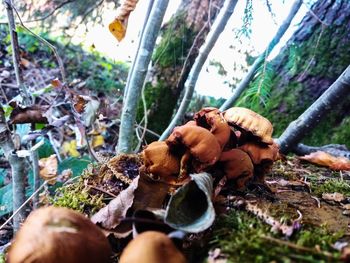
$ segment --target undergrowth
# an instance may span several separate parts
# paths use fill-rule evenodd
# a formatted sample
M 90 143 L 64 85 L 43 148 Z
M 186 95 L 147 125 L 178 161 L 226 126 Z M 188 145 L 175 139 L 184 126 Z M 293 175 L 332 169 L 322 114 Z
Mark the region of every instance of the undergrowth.
M 332 234 L 328 232 L 325 228 L 304 228 L 289 239 L 271 232 L 269 226 L 265 224 L 255 217 L 245 212 L 232 210 L 228 215 L 222 216 L 218 219 L 213 231 L 213 237 L 210 244 L 213 248 L 219 247 L 221 251 L 227 258 L 229 262 L 324 262 L 338 262 L 340 257 L 339 252 L 333 249 L 332 246 L 343 234 L 342 233 Z

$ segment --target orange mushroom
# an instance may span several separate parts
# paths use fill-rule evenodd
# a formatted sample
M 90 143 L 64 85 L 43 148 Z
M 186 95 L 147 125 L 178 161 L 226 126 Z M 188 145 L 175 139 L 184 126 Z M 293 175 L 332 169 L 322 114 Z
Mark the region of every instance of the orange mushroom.
M 111 250 L 108 242 L 101 230 L 82 214 L 66 208 L 51 207 L 47 207 L 36 210 L 30 214 L 16 235 L 14 241 L 9 250 L 8 259 L 8 263 L 74 263 L 78 262 L 91 263 L 99 262 L 104 263 L 110 262 Z
M 157 141 L 150 144 L 143 150 L 141 154 L 143 158 L 145 167 L 147 173 L 151 173 L 154 176 L 160 178 L 160 179 L 169 183 L 173 183 L 178 176 L 180 169 L 180 158 L 175 154 L 170 152 L 169 146 L 163 141 Z
M 246 185 L 249 180 L 253 177 L 254 167 L 249 155 L 245 152 L 239 149 L 232 149 L 222 153 L 220 159 L 220 163 L 222 163 L 223 168 L 225 176 L 226 176 L 227 180 L 231 180 L 235 182 L 237 189 L 243 189 Z
M 223 113 L 225 119 L 228 123 L 241 130 L 245 130 L 260 139 L 264 143 L 269 144 L 273 144 L 272 135 L 273 131 L 273 127 L 270 121 L 257 113 L 249 109 L 241 107 L 232 107 Z
M 231 134 L 231 130 L 229 126 L 218 109 L 211 107 L 206 107 L 208 108 L 204 108 L 198 112 L 194 115 L 194 120 L 196 121 L 197 125 L 205 128 L 209 129 L 211 133 L 215 136 L 219 143 L 221 147 L 221 149 L 223 149 L 229 140 Z
M 269 145 L 261 143 L 253 142 L 249 142 L 239 147 L 239 149 L 240 149 L 247 153 L 250 157 L 254 165 L 256 178 L 262 180 L 263 182 L 264 176 L 265 174 L 270 171 L 270 170 L 272 166 L 273 162 L 279 159 L 279 146 L 275 143 L 273 141 L 273 144 Z
M 166 235 L 160 232 L 152 231 L 147 231 L 140 234 L 127 245 L 122 254 L 120 258 L 119 263 L 163 263 L 165 262 L 170 263 L 185 263 L 186 261 L 184 256 L 176 247 L 170 238 Z
M 182 161 L 181 166 L 182 170 L 192 157 L 192 165 L 196 172 L 199 172 L 214 164 L 219 159 L 221 152 L 221 148 L 215 136 L 206 129 L 202 127 L 189 125 L 185 125 L 181 126 L 175 127 L 172 133 L 166 141 L 170 148 L 170 149 L 174 148 L 183 147 L 190 153 L 185 153 L 181 159 L 186 159 L 186 161 Z

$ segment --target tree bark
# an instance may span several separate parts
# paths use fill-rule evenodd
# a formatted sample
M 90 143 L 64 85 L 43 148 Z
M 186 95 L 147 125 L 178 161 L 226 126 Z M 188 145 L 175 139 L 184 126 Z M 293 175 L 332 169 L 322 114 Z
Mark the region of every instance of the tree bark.
M 294 146 L 298 144 L 308 131 L 309 132 L 319 123 L 321 119 L 325 118 L 326 114 L 334 108 L 337 103 L 350 94 L 350 66 L 349 65 L 345 71 L 342 74 L 315 102 L 301 115 L 295 121 L 291 122 L 287 128 L 282 134 L 277 141 L 280 146 L 280 151 L 285 154 L 292 150 Z
M 223 111 L 234 105 L 235 103 L 243 92 L 249 85 L 250 82 L 253 78 L 256 71 L 262 64 L 269 55 L 273 49 L 279 42 L 282 37 L 289 27 L 293 19 L 294 18 L 303 2 L 302 0 L 296 0 L 291 8 L 290 12 L 285 20 L 279 28 L 276 34 L 269 44 L 265 51 L 263 51 L 255 61 L 244 78 L 240 82 L 234 90 L 232 96 L 228 99 L 225 102 L 220 108 L 221 111 Z
M 150 81 L 146 84 L 145 94 L 149 116 L 148 128 L 160 135 L 169 124 L 179 100 L 180 95 L 184 89 L 184 85 L 194 61 L 198 55 L 199 49 L 203 44 L 209 31 L 210 27 L 220 10 L 224 1 L 222 0 L 182 0 L 180 7 L 172 17 L 169 22 L 162 27 L 161 32 L 162 37 L 154 52 L 152 59 L 152 67 L 150 73 Z M 138 120 L 142 120 L 143 112 L 141 103 L 138 108 Z M 149 140 L 154 140 L 159 138 L 147 136 Z
M 141 91 L 145 78 L 155 43 L 169 0 L 157 0 L 154 4 L 142 38 L 140 46 L 140 51 L 136 60 L 133 74 L 130 78 L 130 83 L 125 101 L 124 101 L 121 119 L 117 149 L 117 153 L 130 153 L 132 150 L 132 143 L 134 136 L 134 125 L 136 114 L 137 104 L 139 100 Z
M 238 0 L 226 0 L 226 1 L 223 7 L 213 25 L 208 35 L 204 44 L 200 49 L 199 54 L 189 74 L 185 84 L 185 93 L 184 97 L 176 114 L 167 128 L 161 136 L 159 140 L 165 140 L 169 136 L 173 129 L 179 122 L 183 117 L 187 108 L 190 103 L 198 77 L 207 58 L 209 54 L 216 42 L 221 33 L 224 29 L 236 6 Z
M 292 36 L 276 58 L 271 63 L 274 73 L 271 83 L 270 99 L 265 106 L 261 105 L 253 106 L 253 110 L 268 118 L 274 126 L 274 137 L 279 137 L 291 122 L 296 119 L 337 79 L 350 63 L 350 55 L 349 51 L 350 41 L 350 1 L 344 0 L 319 0 L 311 8 L 312 12 L 308 12 L 301 22 L 299 27 Z M 302 143 L 313 146 L 319 146 L 332 143 L 345 144 L 350 148 L 350 118 L 349 114 L 350 102 L 350 94 L 339 100 L 328 115 L 310 132 L 303 138 Z

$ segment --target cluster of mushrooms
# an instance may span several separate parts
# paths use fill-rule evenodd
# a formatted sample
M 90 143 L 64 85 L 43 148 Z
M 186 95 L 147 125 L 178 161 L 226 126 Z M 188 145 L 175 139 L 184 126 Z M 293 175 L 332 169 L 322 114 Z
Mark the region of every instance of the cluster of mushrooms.
M 207 172 L 215 177 L 231 181 L 238 190 L 245 188 L 248 182 L 255 179 L 261 182 L 279 155 L 278 146 L 271 137 L 273 128 L 270 122 L 265 118 L 249 109 L 238 107 L 231 108 L 224 112 L 212 107 L 208 107 L 201 110 L 194 115 L 194 119 L 181 126 L 176 127 L 166 141 L 159 141 L 149 144 L 141 153 L 143 164 L 139 171 L 156 180 L 177 187 L 183 185 L 191 180 L 189 174 Z M 69 263 L 80 262 L 90 263 L 97 262 L 109 262 L 112 254 L 111 248 L 101 229 L 80 213 L 65 208 L 47 207 L 32 212 L 16 236 L 8 254 L 8 263 L 54 263 L 65 262 Z M 146 262 L 174 262 L 185 263 L 186 259 L 166 234 L 152 231 L 142 233 L 132 240 L 124 250 L 120 258 L 121 263 Z
M 254 179 L 259 182 L 263 182 L 264 176 L 270 169 L 274 161 L 278 159 L 279 153 L 278 145 L 273 141 L 272 137 L 273 127 L 269 120 L 249 109 L 241 107 L 233 107 L 221 113 L 217 108 L 207 107 L 197 112 L 192 120 L 181 126 L 176 127 L 166 141 L 159 141 L 151 143 L 143 150 L 142 154 L 146 173 L 150 174 L 154 179 L 162 181 L 169 184 L 180 185 L 187 181 L 190 173 L 197 173 L 205 171 L 215 174 L 220 170 L 228 181 L 234 182 L 236 189 L 240 190 L 244 188 L 250 180 Z

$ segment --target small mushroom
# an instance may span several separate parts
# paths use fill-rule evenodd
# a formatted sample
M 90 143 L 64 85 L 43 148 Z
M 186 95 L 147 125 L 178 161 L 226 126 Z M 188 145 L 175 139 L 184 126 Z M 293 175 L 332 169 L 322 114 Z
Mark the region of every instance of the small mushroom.
M 230 124 L 239 129 L 242 129 L 246 131 L 250 132 L 255 136 L 259 138 L 264 143 L 269 144 L 273 144 L 272 135 L 273 131 L 273 127 L 270 121 L 257 113 L 249 109 L 241 107 L 232 107 L 223 113 L 225 120 Z
M 231 130 L 229 126 L 218 109 L 211 107 L 207 107 L 209 108 L 204 108 L 200 111 L 195 114 L 194 117 L 195 122 L 196 121 L 197 125 L 205 128 L 209 129 L 211 133 L 215 136 L 219 143 L 221 147 L 221 149 L 223 149 L 229 140 L 231 134 Z
M 163 141 L 157 141 L 150 144 L 143 150 L 141 154 L 143 158 L 145 167 L 147 172 L 160 179 L 169 183 L 173 183 L 178 176 L 180 169 L 180 158 L 175 154 L 170 152 L 169 146 Z
M 264 175 L 268 172 L 269 172 L 272 166 L 273 162 L 279 159 L 279 146 L 275 143 L 273 141 L 273 144 L 269 145 L 261 143 L 253 142 L 249 142 L 239 147 L 242 150 L 248 154 L 254 164 L 256 179 L 263 181 L 264 179 Z
M 202 127 L 189 125 L 185 125 L 181 126 L 175 127 L 172 133 L 165 142 L 169 145 L 170 149 L 174 148 L 183 147 L 188 151 L 193 159 L 192 163 L 196 172 L 199 172 L 214 164 L 219 159 L 221 152 L 221 148 L 215 136 L 206 129 Z M 181 169 L 190 159 L 186 153 L 184 155 L 187 161 L 185 162 L 182 161 L 182 165 Z
M 222 153 L 220 159 L 220 163 L 222 163 L 223 170 L 227 180 L 231 180 L 235 182 L 237 189 L 243 189 L 246 185 L 249 179 L 253 178 L 254 167 L 249 155 L 245 152 L 239 149 L 232 149 Z
M 75 211 L 65 208 L 51 207 L 47 207 L 36 210 L 30 214 L 16 235 L 13 243 L 10 248 L 8 255 L 8 262 L 11 263 L 68 263 L 85 262 L 83 263 L 109 262 L 111 251 L 108 241 L 98 227 L 92 223 L 89 219 Z
M 127 245 L 122 254 L 119 261 L 121 263 L 137 263 L 141 262 L 146 263 L 185 263 L 186 261 L 184 256 L 176 247 L 170 238 L 166 235 L 160 232 L 152 231 L 147 231 L 140 234 Z

